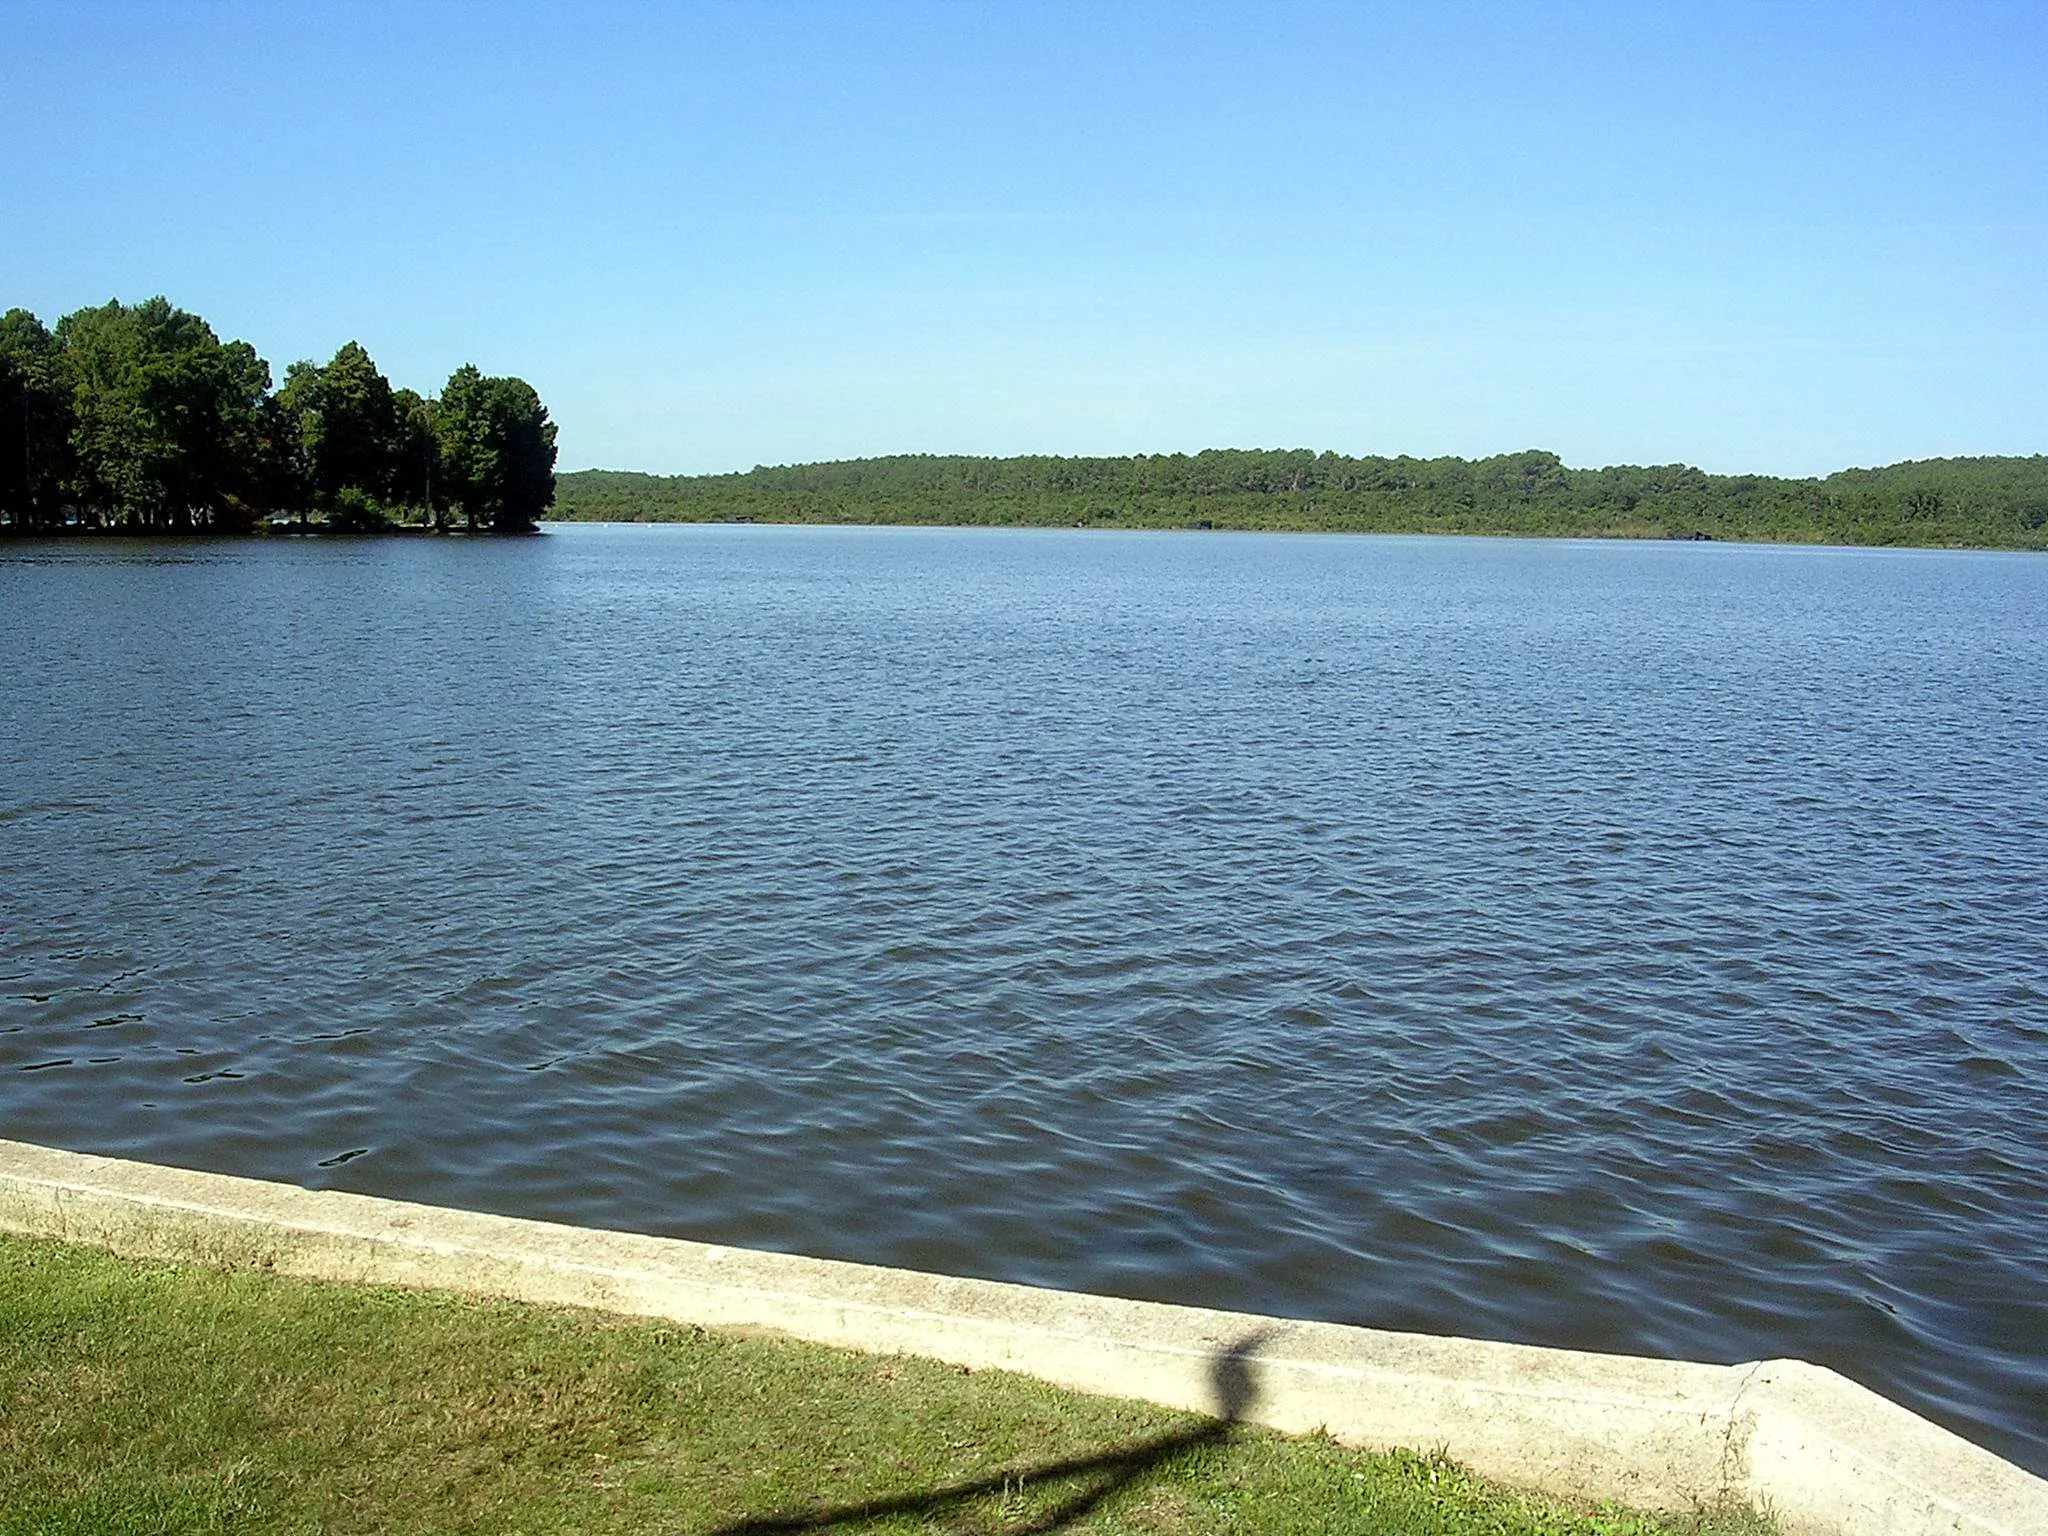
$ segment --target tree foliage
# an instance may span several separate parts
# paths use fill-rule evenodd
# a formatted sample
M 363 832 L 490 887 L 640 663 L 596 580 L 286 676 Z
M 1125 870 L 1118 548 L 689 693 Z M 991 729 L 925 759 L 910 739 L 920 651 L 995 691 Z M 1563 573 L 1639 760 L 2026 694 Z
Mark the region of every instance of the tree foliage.
M 25 309 L 0 316 L 0 533 L 119 532 L 246 532 L 275 520 L 335 532 L 371 531 L 401 524 L 444 527 L 444 512 L 458 511 L 471 531 L 531 529 L 552 503 L 555 429 L 532 387 L 515 378 L 489 378 L 466 366 L 449 381 L 459 397 L 455 409 L 391 384 L 359 341 L 349 341 L 324 365 L 295 361 L 274 394 L 269 367 L 245 341 L 221 341 L 204 320 L 157 297 L 132 306 L 117 301 L 65 315 L 53 331 Z
M 484 524 L 499 532 L 530 531 L 555 497 L 556 429 L 532 387 L 518 378 L 485 377 L 474 366 L 465 366 L 452 375 L 442 393 L 435 423 L 450 505 L 460 512 L 471 531 Z
M 381 507 L 394 500 L 399 487 L 403 448 L 401 420 L 395 392 L 366 350 L 352 339 L 322 368 L 305 361 L 292 365 L 280 396 L 303 502 L 321 508 L 332 527 L 359 532 L 382 522 Z
M 1150 528 L 1177 527 L 1686 538 L 2048 548 L 2048 456 L 1932 460 L 1808 479 L 1714 475 L 1686 465 L 1569 468 L 1553 452 L 1530 450 L 1482 459 L 1349 456 L 1303 450 L 1212 450 L 1199 453 L 1112 458 L 907 456 L 756 469 L 740 474 L 668 477 L 591 470 L 562 476 L 556 516 L 564 519 L 966 524 Z
M 78 513 L 90 524 L 139 531 L 245 531 L 254 523 L 264 437 L 262 415 L 271 380 L 267 364 L 245 342 L 222 343 L 204 320 L 157 297 L 132 307 L 116 302 L 64 316 L 54 332 L 70 378 L 72 490 Z
M 58 527 L 72 468 L 69 368 L 53 334 L 29 311 L 14 308 L 0 318 L 0 518 L 23 531 L 43 532 Z

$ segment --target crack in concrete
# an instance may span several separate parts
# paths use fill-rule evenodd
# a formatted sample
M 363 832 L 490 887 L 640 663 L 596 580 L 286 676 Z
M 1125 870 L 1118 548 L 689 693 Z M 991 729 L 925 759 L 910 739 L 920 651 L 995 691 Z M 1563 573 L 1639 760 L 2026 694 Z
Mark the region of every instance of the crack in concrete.
M 1766 1362 L 1756 1361 L 1750 1363 L 1729 1402 L 1727 1427 L 1724 1433 L 1720 1467 L 1720 1497 L 1725 1500 L 1733 1494 L 1743 1493 L 1749 1481 L 1748 1444 L 1755 1427 L 1755 1415 L 1742 1409 L 1743 1399 Z

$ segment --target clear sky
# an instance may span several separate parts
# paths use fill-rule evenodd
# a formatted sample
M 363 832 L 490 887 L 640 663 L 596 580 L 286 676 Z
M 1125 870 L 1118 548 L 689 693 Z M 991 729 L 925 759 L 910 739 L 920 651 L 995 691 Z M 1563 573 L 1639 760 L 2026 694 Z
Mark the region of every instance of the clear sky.
M 1581 4 L 813 3 L 652 5 L 0 2 L 0 303 L 41 314 L 162 292 L 283 366 L 360 338 L 394 381 L 432 393 L 461 361 L 532 381 L 560 424 L 561 463 L 680 472 L 907 451 L 1107 453 L 1255 446 L 1471 456 L 1538 445 L 1577 465 L 1684 460 L 1715 470 L 1806 474 L 1918 456 L 2048 451 L 2048 4 Z

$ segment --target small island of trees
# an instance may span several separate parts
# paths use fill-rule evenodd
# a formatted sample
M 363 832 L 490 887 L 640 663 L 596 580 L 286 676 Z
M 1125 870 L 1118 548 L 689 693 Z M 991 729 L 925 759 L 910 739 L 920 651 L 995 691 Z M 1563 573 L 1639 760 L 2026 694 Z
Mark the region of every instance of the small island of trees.
M 402 531 L 529 532 L 554 501 L 556 429 L 534 389 L 519 378 L 486 376 L 469 364 L 455 370 L 436 399 L 391 385 L 359 342 L 349 341 L 326 365 L 295 361 L 274 393 L 270 367 L 246 341 L 221 341 L 207 322 L 159 297 L 132 305 L 115 302 L 66 314 L 52 330 L 24 308 L 0 316 L 0 534 L 243 534 L 274 530 L 343 533 Z

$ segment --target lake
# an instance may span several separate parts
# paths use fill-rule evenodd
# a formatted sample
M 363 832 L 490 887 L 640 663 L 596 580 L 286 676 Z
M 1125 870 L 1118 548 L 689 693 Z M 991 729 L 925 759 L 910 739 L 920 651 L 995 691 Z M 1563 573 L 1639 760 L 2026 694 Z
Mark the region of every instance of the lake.
M 2043 1474 L 2048 1465 L 2048 558 L 1989 554 L 1643 543 L 1028 531 L 561 526 L 536 539 L 0 544 L 0 1136 L 271 1179 L 861 1261 L 1384 1327 L 1720 1361 L 1791 1355 L 1830 1365 Z

